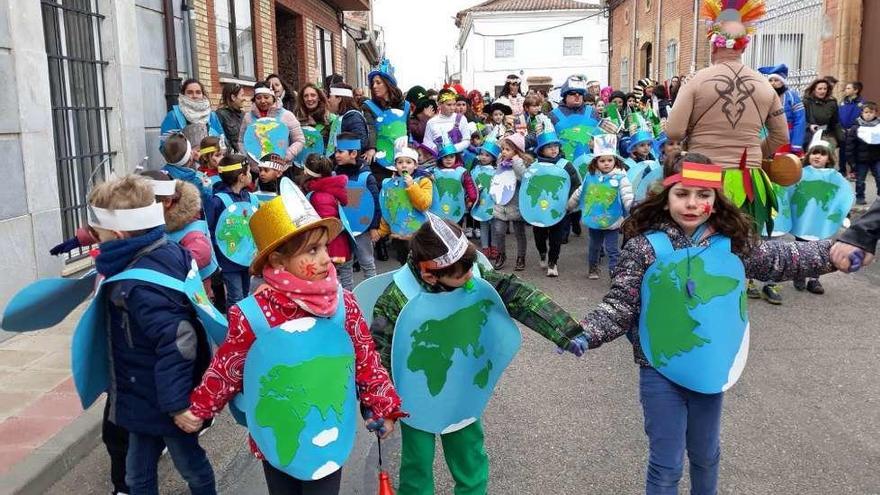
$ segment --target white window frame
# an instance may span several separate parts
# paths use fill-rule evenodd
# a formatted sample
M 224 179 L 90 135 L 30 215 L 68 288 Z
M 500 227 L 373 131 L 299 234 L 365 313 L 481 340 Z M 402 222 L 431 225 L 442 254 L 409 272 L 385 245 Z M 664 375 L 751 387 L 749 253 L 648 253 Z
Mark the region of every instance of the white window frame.
M 563 37 L 563 57 L 578 57 L 583 56 L 583 36 L 572 36 L 570 37 Z
M 214 9 L 217 46 L 218 68 L 221 77 L 225 77 L 252 81 L 256 80 L 256 66 L 255 61 L 256 49 L 254 41 L 253 14 L 253 0 L 247 0 L 248 9 L 241 9 L 236 0 L 215 0 Z M 226 23 L 220 23 L 219 8 L 225 8 L 229 16 Z M 239 21 L 245 18 L 250 22 L 247 26 L 240 25 Z M 227 41 L 230 46 L 224 46 Z
M 668 40 L 666 47 L 665 62 L 665 79 L 670 79 L 678 74 L 679 45 L 678 40 L 673 38 Z
M 630 90 L 630 62 L 628 57 L 622 57 L 620 64 L 620 86 L 621 90 L 625 92 Z
M 495 58 L 513 58 L 515 53 L 515 39 L 496 39 L 494 44 L 495 50 Z

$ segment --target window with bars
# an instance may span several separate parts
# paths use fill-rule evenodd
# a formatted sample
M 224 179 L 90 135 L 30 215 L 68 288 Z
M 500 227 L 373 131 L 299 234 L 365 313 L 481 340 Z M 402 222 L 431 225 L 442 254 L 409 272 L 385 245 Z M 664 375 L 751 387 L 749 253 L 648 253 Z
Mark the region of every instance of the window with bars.
M 108 114 L 112 109 L 107 105 L 104 84 L 104 70 L 107 64 L 101 52 L 101 25 L 105 18 L 98 10 L 98 0 L 41 0 L 42 19 L 48 63 L 53 132 L 62 226 L 62 239 L 73 237 L 77 228 L 85 226 L 87 218 L 87 197 L 90 185 L 105 178 L 112 165 L 113 152 L 110 148 L 108 125 Z M 72 251 L 70 261 L 86 256 L 86 250 Z
M 624 57 L 621 61 L 620 66 L 620 89 L 625 92 L 630 90 L 630 72 L 629 67 L 630 63 L 628 58 Z
M 583 37 L 563 37 L 563 56 L 583 56 Z
M 251 0 L 215 0 L 214 9 L 216 24 L 217 52 L 217 62 L 218 70 L 221 76 L 233 77 L 241 79 L 254 80 L 255 76 L 254 48 L 251 9 Z
M 665 71 L 665 78 L 670 79 L 678 74 L 678 41 L 674 39 L 670 39 L 667 44 L 666 48 Z
M 333 33 L 322 28 L 316 26 L 315 33 L 316 59 L 320 72 L 320 81 L 324 81 L 326 78 L 334 73 L 333 52 Z
M 495 41 L 495 58 L 510 58 L 514 56 L 514 40 L 510 39 L 500 39 Z

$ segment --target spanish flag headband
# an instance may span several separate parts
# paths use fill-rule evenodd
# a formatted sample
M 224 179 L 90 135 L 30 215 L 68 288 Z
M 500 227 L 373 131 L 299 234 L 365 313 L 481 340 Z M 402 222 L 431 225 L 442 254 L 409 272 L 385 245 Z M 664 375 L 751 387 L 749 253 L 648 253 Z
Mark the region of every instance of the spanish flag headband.
M 740 50 L 745 49 L 756 30 L 756 25 L 766 14 L 765 0 L 703 0 L 701 13 L 707 23 L 707 35 L 713 47 L 720 48 L 728 48 Z M 722 24 L 727 22 L 743 24 L 744 32 L 732 33 L 722 30 Z
M 683 162 L 681 172 L 665 178 L 663 182 L 663 187 L 669 187 L 680 182 L 683 186 L 722 189 L 722 166 L 711 164 L 701 164 L 689 162 Z
M 435 270 L 445 268 L 451 266 L 461 259 L 467 250 L 469 243 L 464 233 L 456 234 L 442 218 L 430 212 L 425 212 L 430 228 L 440 239 L 443 244 L 446 248 L 446 253 L 436 258 L 427 261 L 423 261 L 419 263 L 420 268 L 424 270 Z

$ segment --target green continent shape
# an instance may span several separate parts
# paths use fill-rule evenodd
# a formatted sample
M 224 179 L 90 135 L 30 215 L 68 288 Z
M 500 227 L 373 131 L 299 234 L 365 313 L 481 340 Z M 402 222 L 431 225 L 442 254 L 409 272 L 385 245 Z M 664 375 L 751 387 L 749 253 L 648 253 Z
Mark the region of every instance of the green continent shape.
M 272 153 L 274 149 L 272 142 L 268 135 L 270 131 L 279 126 L 277 120 L 269 123 L 265 123 L 255 122 L 255 134 L 260 143 L 262 156 Z
M 405 122 L 400 120 L 396 120 L 387 124 L 378 125 L 378 131 L 376 139 L 376 148 L 386 153 L 385 157 L 389 162 L 393 161 L 394 153 L 394 143 L 396 139 L 406 135 L 408 131 Z
M 565 157 L 574 157 L 576 147 L 580 144 L 587 145 L 592 137 L 590 130 L 590 128 L 580 125 L 562 130 L 558 135 L 562 145 L 561 147 Z
M 490 373 L 493 368 L 492 360 L 487 360 L 486 366 L 481 369 L 474 377 L 473 382 L 474 385 L 482 389 L 485 389 L 488 383 Z
M 748 302 L 746 291 L 742 291 L 740 298 L 740 315 L 743 322 L 747 321 L 748 313 Z
M 584 201 L 585 203 L 585 211 L 589 211 L 594 205 L 601 205 L 606 212 L 613 204 L 617 197 L 618 192 L 617 188 L 601 183 L 590 183 L 587 189 Z
M 395 221 L 399 221 L 398 218 L 401 215 L 405 215 L 413 209 L 408 194 L 404 188 L 396 187 L 390 187 L 386 189 L 386 205 L 392 218 L 390 220 Z
M 218 243 L 225 246 L 227 254 L 233 255 L 237 252 L 243 241 L 252 238 L 252 234 L 249 227 L 248 219 L 241 215 L 233 214 L 228 214 L 221 226 L 217 235 Z
M 448 201 L 453 202 L 457 200 L 463 192 L 463 189 L 461 181 L 454 178 L 448 177 L 435 176 L 434 184 L 438 192 L 438 196 L 442 201 L 444 197 L 448 198 Z
M 564 177 L 549 175 L 534 175 L 529 181 L 526 193 L 530 200 L 532 206 L 537 208 L 542 193 L 546 193 L 553 198 L 558 200 L 560 196 L 561 190 L 566 178 Z
M 841 223 L 843 219 L 843 212 L 837 211 L 831 214 L 827 217 L 828 221 L 834 223 Z
M 331 410 L 341 420 L 353 369 L 354 356 L 337 356 L 335 357 L 320 357 L 291 366 L 281 365 L 273 367 L 266 375 L 260 378 L 260 397 L 255 410 L 256 421 L 259 426 L 271 428 L 275 434 L 277 454 L 282 465 L 288 465 L 295 457 L 300 445 L 299 437 L 306 424 L 306 417 L 313 408 L 317 409 L 323 420 L 327 419 Z
M 808 181 L 802 181 L 798 184 L 790 198 L 790 204 L 795 207 L 800 214 L 804 212 L 807 205 L 811 199 L 816 201 L 823 211 L 827 211 L 830 203 L 837 194 L 839 189 L 839 185 L 822 180 L 810 180 Z
M 657 369 L 666 365 L 668 359 L 688 352 L 711 341 L 693 332 L 701 323 L 691 317 L 690 311 L 699 306 L 707 303 L 714 298 L 725 295 L 735 290 L 739 283 L 736 278 L 709 274 L 705 271 L 704 262 L 700 257 L 690 258 L 690 279 L 695 283 L 695 294 L 690 298 L 685 287 L 688 277 L 688 259 L 668 264 L 658 262 L 658 271 L 652 274 L 648 281 L 651 295 L 646 313 L 647 327 L 650 340 L 652 363 Z
M 412 335 L 413 341 L 410 354 L 407 360 L 407 368 L 413 372 L 423 372 L 426 376 L 429 393 L 434 397 L 441 392 L 446 383 L 448 372 L 453 363 L 453 354 L 457 350 L 466 356 L 477 357 L 481 356 L 486 352 L 479 340 L 483 327 L 488 321 L 489 310 L 494 303 L 489 300 L 483 300 L 461 309 L 442 319 L 425 321 Z
M 479 189 L 483 190 L 487 190 L 490 188 L 493 175 L 488 173 L 479 173 L 474 175 L 474 179 L 476 184 Z

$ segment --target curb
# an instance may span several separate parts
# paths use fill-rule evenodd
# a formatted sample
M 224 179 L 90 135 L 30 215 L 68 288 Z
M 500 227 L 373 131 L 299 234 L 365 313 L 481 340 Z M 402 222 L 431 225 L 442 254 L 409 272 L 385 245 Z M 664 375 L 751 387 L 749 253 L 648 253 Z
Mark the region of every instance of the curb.
M 95 404 L 11 469 L 0 478 L 0 495 L 36 495 L 44 493 L 59 479 L 72 468 L 99 443 L 101 436 L 101 426 L 103 417 L 104 399 Z

